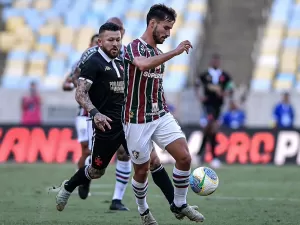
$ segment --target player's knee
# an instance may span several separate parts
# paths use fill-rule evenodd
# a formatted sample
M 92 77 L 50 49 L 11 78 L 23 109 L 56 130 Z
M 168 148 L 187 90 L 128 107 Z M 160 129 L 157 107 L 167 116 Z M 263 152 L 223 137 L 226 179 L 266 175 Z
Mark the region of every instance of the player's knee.
M 134 164 L 135 176 L 136 177 L 140 178 L 139 179 L 139 180 L 143 180 L 147 178 L 149 171 L 150 167 L 150 163 L 148 161 L 147 163 L 140 165 Z
M 152 171 L 158 168 L 159 166 L 160 168 L 161 163 L 159 158 L 157 157 L 153 158 L 151 158 L 150 165 L 150 170 Z
M 191 164 L 191 157 L 189 153 L 183 155 L 175 162 L 177 163 L 182 165 L 183 166 L 187 166 L 188 168 Z
M 189 152 L 188 147 L 187 145 L 182 145 L 181 148 L 182 149 L 181 153 L 179 157 L 177 157 L 176 162 L 177 163 L 182 165 L 183 166 L 190 166 L 191 164 L 191 156 Z
M 129 157 L 124 148 L 122 147 L 120 147 L 117 152 L 117 159 L 120 161 L 129 161 Z
M 105 173 L 106 168 L 105 170 L 105 168 L 101 169 L 97 169 L 90 166 L 88 170 L 89 174 L 92 180 L 93 179 L 98 179 L 104 175 Z

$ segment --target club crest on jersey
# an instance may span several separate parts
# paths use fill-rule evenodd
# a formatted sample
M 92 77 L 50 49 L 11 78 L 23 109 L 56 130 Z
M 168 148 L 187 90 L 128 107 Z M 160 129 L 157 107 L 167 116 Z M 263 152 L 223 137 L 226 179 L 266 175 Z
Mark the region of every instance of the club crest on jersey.
M 108 66 L 106 66 L 105 69 L 105 71 L 108 71 L 112 69 Z
M 120 64 L 120 68 L 123 72 L 124 71 L 124 67 L 121 65 Z
M 137 159 L 139 156 L 139 152 L 135 151 L 132 151 L 132 154 L 135 159 Z

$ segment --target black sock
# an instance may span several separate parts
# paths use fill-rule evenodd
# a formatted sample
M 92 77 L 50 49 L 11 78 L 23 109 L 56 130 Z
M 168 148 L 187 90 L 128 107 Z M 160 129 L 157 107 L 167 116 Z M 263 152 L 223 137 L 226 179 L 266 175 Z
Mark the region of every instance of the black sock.
M 203 136 L 202 142 L 199 150 L 197 154 L 199 156 L 203 155 L 202 154 L 205 150 L 206 143 L 208 138 L 208 135 L 204 133 Z
M 75 188 L 79 186 L 79 185 L 83 185 L 88 184 L 91 180 L 88 174 L 86 176 L 88 166 L 81 168 L 71 177 L 69 181 L 65 183 L 65 186 L 64 186 L 67 191 L 72 192 L 76 189 Z
M 159 167 L 152 171 L 151 172 L 154 183 L 159 187 L 165 196 L 169 203 L 170 204 L 173 202 L 174 198 L 174 188 L 172 183 L 167 173 L 162 165 L 159 166 Z
M 211 150 L 213 159 L 217 158 L 216 154 L 215 153 L 217 143 L 216 138 L 216 134 L 212 134 L 210 138 Z

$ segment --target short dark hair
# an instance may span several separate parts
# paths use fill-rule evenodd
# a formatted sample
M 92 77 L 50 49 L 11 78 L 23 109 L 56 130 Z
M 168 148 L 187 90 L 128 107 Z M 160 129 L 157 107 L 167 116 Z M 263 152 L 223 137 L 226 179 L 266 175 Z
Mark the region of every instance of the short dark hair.
M 169 20 L 170 21 L 175 21 L 177 16 L 177 14 L 175 10 L 163 4 L 154 4 L 150 9 L 147 15 L 147 26 L 148 26 L 151 19 L 155 19 L 159 21 Z
M 117 25 L 113 23 L 109 22 L 105 23 L 99 28 L 99 35 L 104 32 L 107 31 L 120 31 L 120 27 Z
M 90 42 L 91 43 L 92 43 L 94 39 L 99 37 L 99 34 L 95 34 L 91 37 Z

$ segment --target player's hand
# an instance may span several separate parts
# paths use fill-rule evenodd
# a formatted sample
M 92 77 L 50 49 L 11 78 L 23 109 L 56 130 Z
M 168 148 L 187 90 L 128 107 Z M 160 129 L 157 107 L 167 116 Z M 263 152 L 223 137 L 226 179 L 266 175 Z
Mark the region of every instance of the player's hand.
M 175 50 L 177 55 L 179 55 L 183 53 L 184 51 L 188 54 L 189 53 L 189 49 L 192 48 L 193 48 L 191 43 L 189 42 L 191 41 L 186 40 L 182 42 L 181 42 Z
M 100 130 L 104 132 L 105 130 L 105 126 L 109 129 L 111 129 L 111 127 L 109 123 L 110 122 L 112 122 L 112 120 L 108 117 L 103 114 L 99 113 L 97 113 L 94 117 L 94 121 L 96 125 Z

